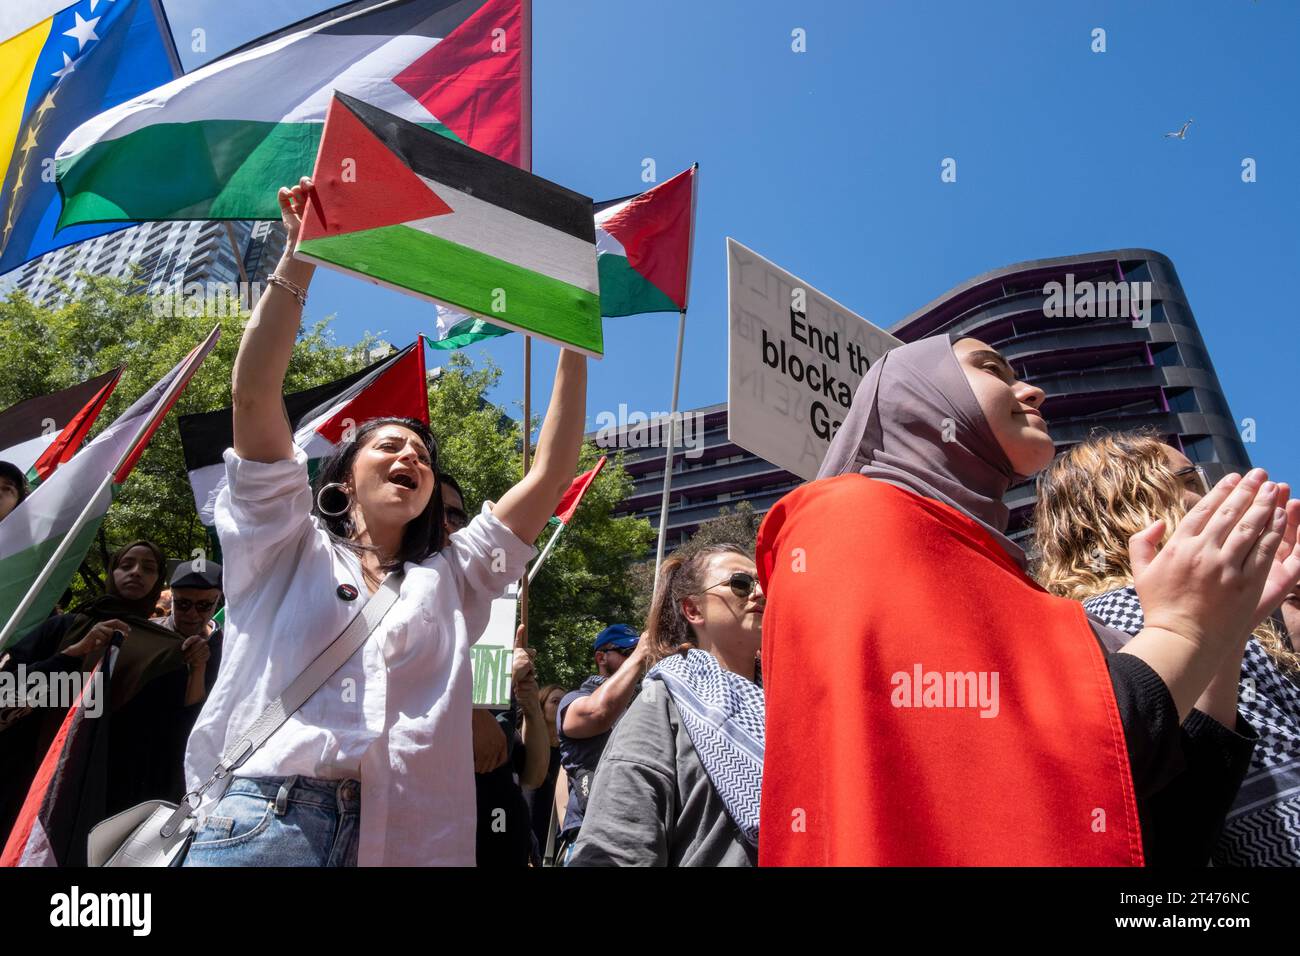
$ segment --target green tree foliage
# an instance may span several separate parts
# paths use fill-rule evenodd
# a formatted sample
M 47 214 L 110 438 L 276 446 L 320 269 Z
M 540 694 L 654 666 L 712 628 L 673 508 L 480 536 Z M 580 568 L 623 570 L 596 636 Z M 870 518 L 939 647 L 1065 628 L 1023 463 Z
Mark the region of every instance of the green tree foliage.
M 596 633 L 609 623 L 628 623 L 639 629 L 643 620 L 637 613 L 637 591 L 628 567 L 633 558 L 645 552 L 655 532 L 646 520 L 612 516 L 614 507 L 631 491 L 632 481 L 623 468 L 620 455 L 611 458 L 586 494 L 572 522 L 559 539 L 530 589 L 529 642 L 536 649 L 540 682 L 576 687 L 593 668 L 591 642 Z M 467 508 L 473 514 L 485 500 L 496 500 L 522 476 L 520 423 L 508 417 L 505 409 L 486 400 L 500 378 L 500 370 L 489 360 L 478 369 L 464 353 L 454 353 L 430 392 L 431 423 L 439 441 L 440 468 L 456 477 L 465 490 Z M 593 469 L 602 452 L 589 442 L 583 447 L 577 473 Z M 545 530 L 535 544 L 540 552 L 554 527 Z
M 66 305 L 40 308 L 19 291 L 0 303 L 0 407 L 76 384 L 126 362 L 124 375 L 91 436 L 98 433 L 220 323 L 222 337 L 162 425 L 109 512 L 98 540 L 73 587 L 75 600 L 100 590 L 106 555 L 121 544 L 141 537 L 156 541 L 170 556 L 187 558 L 209 541 L 195 511 L 175 416 L 229 406 L 231 370 L 246 316 L 194 317 L 158 316 L 148 296 L 128 293 L 126 281 L 92 277 L 87 288 Z M 530 596 L 530 643 L 537 648 L 540 681 L 574 687 L 592 670 L 591 639 L 607 623 L 624 622 L 640 628 L 636 589 L 628 570 L 631 560 L 649 548 L 654 532 L 644 519 L 613 518 L 613 507 L 631 491 L 631 481 L 617 457 L 608 462 L 535 581 Z M 490 359 L 477 368 L 465 354 L 455 353 L 430 389 L 430 413 L 442 470 L 454 475 L 463 486 L 471 514 L 486 500 L 497 500 L 522 474 L 520 423 L 487 399 L 502 375 Z M 326 321 L 303 328 L 286 377 L 286 392 L 298 391 L 345 376 L 369 363 L 372 338 L 347 347 L 335 344 Z M 579 472 L 593 468 L 601 452 L 590 444 L 583 448 Z M 553 529 L 547 529 L 536 544 L 540 551 Z
M 221 337 L 159 429 L 107 515 L 97 542 L 74 582 L 74 600 L 99 591 L 107 555 L 120 544 L 143 537 L 155 541 L 172 557 L 190 558 L 195 549 L 207 547 L 208 537 L 196 514 L 175 417 L 229 405 L 231 370 L 246 316 L 194 317 L 155 314 L 153 298 L 128 292 L 129 281 L 90 276 L 87 287 L 63 305 L 39 307 L 22 292 L 13 292 L 0 306 L 0 407 L 67 387 L 126 363 L 124 374 L 90 436 L 100 432 L 199 343 L 216 324 L 222 327 Z M 305 328 L 299 337 L 286 379 L 286 391 L 296 391 L 349 374 L 366 364 L 369 339 L 356 346 L 340 346 L 333 343 L 326 320 Z
M 718 517 L 703 522 L 685 543 L 671 553 L 687 557 L 710 545 L 727 543 L 739 545 L 753 558 L 757 533 L 763 517 L 755 513 L 752 504 L 747 501 L 740 501 L 734 510 L 726 506 L 719 509 Z M 648 617 L 651 603 L 653 599 L 654 560 L 639 562 L 633 566 L 630 572 L 636 596 L 635 612 L 638 619 L 643 620 Z

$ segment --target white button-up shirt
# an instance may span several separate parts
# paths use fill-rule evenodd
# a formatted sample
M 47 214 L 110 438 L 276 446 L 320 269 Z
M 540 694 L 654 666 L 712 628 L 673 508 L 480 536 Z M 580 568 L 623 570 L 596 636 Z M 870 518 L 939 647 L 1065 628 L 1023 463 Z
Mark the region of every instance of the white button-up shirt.
M 536 549 L 519 539 L 485 507 L 435 555 L 418 564 L 407 563 L 398 599 L 368 640 L 235 774 L 242 777 L 297 775 L 361 781 L 360 865 L 475 865 L 476 808 L 471 735 L 472 687 L 469 649 L 487 627 L 491 602 L 520 576 Z M 240 459 L 231 449 L 225 452 L 228 483 L 215 504 L 215 524 L 222 548 L 227 615 L 220 672 L 189 740 L 185 761 L 187 785 L 192 791 L 208 779 L 221 754 L 245 733 L 265 708 L 340 633 L 359 610 L 368 592 L 357 556 L 331 539 L 310 514 L 312 499 L 304 453 L 296 448 L 294 459 L 267 464 Z M 353 585 L 362 597 L 348 602 L 337 592 L 341 584 Z M 198 810 L 203 818 L 219 795 L 213 787 Z

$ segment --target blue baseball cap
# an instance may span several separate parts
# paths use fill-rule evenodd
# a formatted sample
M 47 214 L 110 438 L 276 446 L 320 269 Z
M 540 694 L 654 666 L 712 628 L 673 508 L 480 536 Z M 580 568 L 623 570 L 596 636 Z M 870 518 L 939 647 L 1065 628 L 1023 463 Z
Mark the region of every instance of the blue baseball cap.
M 625 624 L 615 624 L 607 627 L 596 636 L 593 647 L 596 651 L 612 649 L 623 650 L 628 649 L 636 645 L 639 640 L 639 634 L 629 626 Z

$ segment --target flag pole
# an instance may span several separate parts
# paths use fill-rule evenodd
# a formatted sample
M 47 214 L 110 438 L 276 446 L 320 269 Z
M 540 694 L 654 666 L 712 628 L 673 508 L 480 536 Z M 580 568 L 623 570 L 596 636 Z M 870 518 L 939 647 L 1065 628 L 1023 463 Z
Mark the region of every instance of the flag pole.
M 521 49 L 520 53 L 522 81 L 521 101 L 520 168 L 532 171 L 532 26 L 532 0 L 521 0 Z M 531 391 L 531 336 L 524 335 L 524 401 L 523 472 L 526 477 L 530 467 Z M 517 646 L 528 647 L 528 609 L 529 585 L 532 575 L 524 575 L 520 582 L 520 623 L 523 629 L 522 642 L 517 642 Z
M 682 309 L 679 314 L 679 319 L 671 409 L 669 418 L 668 439 L 665 460 L 664 482 L 663 486 L 655 567 L 655 580 L 657 583 L 659 571 L 663 561 L 666 539 L 672 474 L 674 466 L 675 441 L 677 426 L 677 416 L 686 314 L 686 310 Z
M 685 286 L 683 292 L 683 301 L 679 316 L 679 323 L 674 373 L 672 404 L 670 415 L 669 442 L 665 459 L 665 469 L 653 586 L 657 588 L 659 573 L 665 550 L 672 471 L 674 464 L 675 433 L 678 426 L 677 417 L 684 334 L 690 284 L 698 189 L 699 162 L 692 164 L 691 201 Z
M 555 544 L 562 531 L 567 527 L 562 521 L 544 547 L 544 549 L 533 564 L 527 576 L 527 582 L 531 582 L 536 575 Z
M 49 580 L 57 566 L 87 523 L 90 514 L 106 488 L 115 480 L 118 473 L 134 455 L 140 442 L 152 432 L 161 416 L 166 415 L 181 390 L 187 386 L 195 371 L 219 335 L 219 326 L 212 330 L 204 342 L 191 351 L 178 373 L 156 405 L 154 411 L 140 426 L 113 468 L 107 474 L 72 525 L 65 534 L 60 544 L 22 600 L 0 634 L 0 649 L 4 646 Z
M 0 633 L 0 648 L 4 648 L 21 621 L 28 612 L 71 547 L 78 534 L 88 521 L 89 516 L 99 502 L 104 491 L 113 482 L 114 472 L 109 471 L 93 495 L 89 496 L 87 503 L 46 564 Z
M 524 358 L 523 439 L 523 473 L 526 477 L 530 467 L 531 395 L 531 336 L 524 335 Z M 527 647 L 528 605 L 530 575 L 525 575 L 520 583 L 520 623 L 523 628 L 523 642 L 517 646 Z

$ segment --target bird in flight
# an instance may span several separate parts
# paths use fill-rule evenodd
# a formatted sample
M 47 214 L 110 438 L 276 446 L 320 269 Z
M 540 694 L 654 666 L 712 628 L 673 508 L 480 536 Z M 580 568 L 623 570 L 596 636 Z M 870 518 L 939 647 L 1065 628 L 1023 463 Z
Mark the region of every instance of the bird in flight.
M 1164 134 L 1164 138 L 1176 138 L 1182 140 L 1186 139 L 1185 138 L 1188 127 L 1193 121 L 1192 119 L 1188 119 L 1183 125 L 1179 131 L 1175 132 L 1168 132 Z

